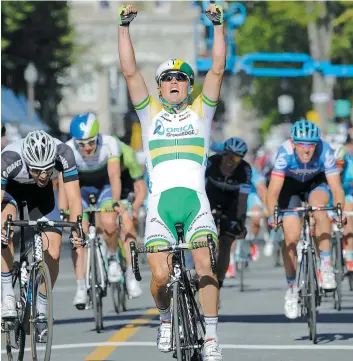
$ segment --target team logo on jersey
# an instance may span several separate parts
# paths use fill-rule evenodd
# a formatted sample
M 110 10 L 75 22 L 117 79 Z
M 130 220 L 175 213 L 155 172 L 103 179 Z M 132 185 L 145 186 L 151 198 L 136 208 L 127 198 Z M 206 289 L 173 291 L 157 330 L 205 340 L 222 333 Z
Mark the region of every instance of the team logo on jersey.
M 155 129 L 153 133 L 153 135 L 157 134 L 160 135 L 164 135 L 165 131 L 162 121 L 158 119 L 155 123 Z
M 280 153 L 277 157 L 276 161 L 275 162 L 274 168 L 277 169 L 285 169 L 287 166 L 286 153 Z
M 166 128 L 166 136 L 169 137 L 176 137 L 192 135 L 198 135 L 199 131 L 199 129 L 194 129 L 193 125 L 191 124 L 187 124 L 187 125 L 179 127 L 170 127 Z
M 330 154 L 330 151 L 327 151 L 325 155 L 325 159 L 324 164 L 325 168 L 328 169 L 334 167 L 335 163 L 335 158 L 334 154 Z

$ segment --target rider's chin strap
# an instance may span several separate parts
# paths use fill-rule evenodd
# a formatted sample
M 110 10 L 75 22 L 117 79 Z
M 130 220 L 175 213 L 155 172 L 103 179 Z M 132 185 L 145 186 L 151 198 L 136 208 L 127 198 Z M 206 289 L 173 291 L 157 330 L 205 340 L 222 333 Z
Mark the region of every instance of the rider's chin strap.
M 176 113 L 182 109 L 187 107 L 188 103 L 188 97 L 185 98 L 181 103 L 177 104 L 171 104 L 166 101 L 162 96 L 159 96 L 160 99 L 165 110 L 170 113 Z

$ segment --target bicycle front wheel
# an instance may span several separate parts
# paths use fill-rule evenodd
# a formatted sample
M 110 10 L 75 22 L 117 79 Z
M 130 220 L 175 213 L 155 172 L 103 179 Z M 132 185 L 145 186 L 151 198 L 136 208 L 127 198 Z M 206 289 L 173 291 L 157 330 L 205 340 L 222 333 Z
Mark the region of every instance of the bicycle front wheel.
M 335 270 L 334 268 L 336 284 L 336 289 L 334 293 L 334 308 L 338 310 L 339 311 L 341 310 L 342 294 L 343 267 L 342 256 L 342 246 L 341 233 L 339 232 L 335 232 L 335 238 L 336 242 L 335 247 Z
M 175 342 L 175 348 L 177 361 L 190 361 L 193 351 L 194 350 L 188 349 L 189 344 L 188 341 L 190 338 L 186 315 L 188 311 L 185 306 L 185 301 L 183 293 L 181 290 L 179 282 L 175 282 L 173 285 L 173 316 L 172 320 L 173 324 L 173 331 Z
M 316 298 L 317 296 L 316 294 L 315 265 L 313 257 L 313 253 L 310 248 L 307 253 L 308 257 L 308 283 L 309 297 L 307 305 L 310 337 L 314 345 L 317 343 L 316 332 L 317 332 L 316 328 L 317 316 L 316 306 L 317 302 Z
M 41 261 L 34 266 L 32 277 L 33 284 L 32 282 L 33 291 L 32 296 L 30 328 L 31 347 L 32 359 L 37 361 L 38 360 L 49 361 L 50 359 L 53 335 L 53 310 L 52 287 L 49 270 L 45 262 Z M 44 351 L 43 348 L 43 343 L 44 345 Z
M 95 244 L 96 240 L 91 240 L 90 247 L 90 287 L 92 306 L 94 315 L 96 332 L 100 333 L 103 328 L 102 302 L 102 295 L 100 289 L 98 275 L 98 259 L 97 250 Z

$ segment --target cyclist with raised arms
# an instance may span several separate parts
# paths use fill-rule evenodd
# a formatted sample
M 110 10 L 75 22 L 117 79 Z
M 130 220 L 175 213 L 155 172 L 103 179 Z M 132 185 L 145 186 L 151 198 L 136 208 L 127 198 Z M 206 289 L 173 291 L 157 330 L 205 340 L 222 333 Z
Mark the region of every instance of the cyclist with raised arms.
M 341 185 L 340 176 L 336 166 L 333 150 L 320 136 L 320 130 L 315 124 L 307 120 L 303 119 L 298 121 L 292 126 L 290 139 L 283 143 L 277 154 L 269 185 L 267 199 L 268 212 L 272 215 L 269 219 L 269 224 L 274 226 L 274 208 L 278 204 L 280 208 L 290 208 L 302 205 L 300 195 L 304 193 L 308 195 L 306 201 L 312 206 L 326 206 L 330 200 L 329 188 L 332 192 L 334 204 L 341 203 L 344 208 L 344 192 Z M 301 232 L 301 225 L 299 213 L 289 212 L 283 215 L 284 244 L 282 252 L 286 277 L 288 286 L 285 296 L 284 310 L 286 317 L 293 319 L 297 317 L 299 312 L 296 282 L 296 248 Z M 319 245 L 320 255 L 320 268 L 322 279 L 322 288 L 327 289 L 336 289 L 336 283 L 331 262 L 331 250 L 330 243 L 331 227 L 327 212 L 314 212 L 316 237 Z
M 121 70 L 126 80 L 132 102 L 135 107 L 142 127 L 143 143 L 150 180 L 150 190 L 146 223 L 145 245 L 164 245 L 176 242 L 177 236 L 174 225 L 180 222 L 184 224 L 185 234 L 185 242 L 207 241 L 207 234 L 211 233 L 217 242 L 217 235 L 205 189 L 205 171 L 210 139 L 211 125 L 218 101 L 226 62 L 226 48 L 223 24 L 223 10 L 221 6 L 212 4 L 206 9 L 206 14 L 214 25 L 214 39 L 212 53 L 212 65 L 205 78 L 202 94 L 197 97 L 191 106 L 187 105 L 194 83 L 194 73 L 190 65 L 179 59 L 170 59 L 161 64 L 157 69 L 156 78 L 160 103 L 150 96 L 143 78 L 137 68 L 134 52 L 129 33 L 129 25 L 137 14 L 137 10 L 131 5 L 122 5 L 119 10 L 118 45 Z M 192 251 L 196 271 L 200 279 L 200 301 L 205 318 L 206 330 L 203 351 L 203 361 L 222 361 L 222 352 L 218 343 L 217 329 L 218 319 L 218 286 L 217 277 L 212 273 L 209 251 L 206 247 Z M 158 330 L 157 345 L 162 352 L 169 351 L 171 344 L 171 327 L 170 296 L 166 293 L 169 271 L 167 260 L 168 254 L 162 252 L 148 255 L 148 261 L 152 272 L 151 291 L 160 314 L 161 325 Z
M 75 116 L 72 120 L 70 126 L 70 133 L 72 137 L 66 144 L 72 149 L 76 162 L 78 171 L 82 201 L 83 211 L 89 207 L 89 194 L 95 194 L 97 201 L 98 208 L 111 208 L 115 202 L 119 201 L 121 192 L 120 165 L 120 150 L 118 141 L 112 136 L 100 134 L 98 121 L 94 113 L 83 113 Z M 122 275 L 122 271 L 116 257 L 117 243 L 117 212 L 105 212 L 99 214 L 99 220 L 103 230 L 103 237 L 107 245 L 108 251 L 108 280 L 111 282 L 118 282 Z M 76 252 L 72 254 L 76 273 L 77 285 L 77 290 L 73 303 L 78 310 L 83 310 L 87 301 L 87 293 L 85 279 L 85 252 Z M 83 229 L 86 234 L 88 231 L 88 218 L 86 213 L 83 214 Z
M 219 253 L 217 263 L 217 278 L 221 288 L 230 262 L 230 252 L 233 241 L 237 238 L 245 238 L 247 232 L 245 226 L 247 204 L 248 196 L 251 190 L 252 169 L 250 165 L 243 159 L 249 149 L 243 139 L 237 137 L 233 137 L 225 141 L 224 146 L 224 152 L 211 156 L 208 161 L 208 166 L 206 172 L 206 191 L 212 209 L 216 209 L 220 205 L 222 213 L 227 217 L 220 220 L 220 232 Z
M 8 145 L 2 150 L 1 173 L 1 191 L 2 221 L 3 227 L 9 213 L 13 219 L 17 219 L 17 208 L 21 202 L 26 201 L 30 220 L 35 220 L 44 217 L 50 220 L 60 221 L 60 216 L 55 200 L 53 187 L 51 179 L 56 177 L 56 172 L 61 172 L 63 181 L 60 186 L 64 188 L 69 200 L 68 205 L 70 212 L 70 221 L 76 222 L 78 216 L 82 214 L 82 208 L 77 169 L 73 152 L 69 146 L 59 140 L 52 137 L 43 131 L 29 132 L 26 137 Z M 8 243 L 4 236 L 4 228 L 2 234 L 2 244 L 6 244 L 7 248 L 2 248 L 1 276 L 2 302 L 1 312 L 2 318 L 13 318 L 17 316 L 14 292 L 12 285 L 12 277 L 11 270 L 13 265 L 14 249 L 12 240 Z M 57 228 L 47 227 L 45 231 L 46 235 L 43 240 L 44 259 L 48 266 L 53 287 L 58 276 L 59 270 L 59 262 L 61 243 L 61 231 Z M 46 317 L 47 304 L 46 295 L 39 293 L 39 298 L 38 312 Z M 77 233 L 73 231 L 71 239 L 73 244 L 76 248 L 81 248 L 82 240 L 77 237 Z M 40 323 L 37 327 L 45 327 L 45 323 Z M 46 330 L 42 329 L 38 331 L 40 335 Z
M 120 158 L 122 191 L 121 192 L 121 204 L 125 207 L 120 214 L 122 221 L 122 228 L 124 235 L 124 244 L 126 258 L 126 262 L 128 266 L 126 272 L 126 277 L 128 293 L 130 297 L 138 297 L 141 295 L 142 291 L 139 284 L 136 280 L 131 267 L 130 241 L 136 242 L 136 235 L 137 235 L 135 223 L 138 219 L 139 211 L 144 202 L 146 196 L 147 190 L 146 184 L 144 180 L 144 174 L 141 165 L 137 162 L 135 150 L 120 140 L 117 136 L 113 136 L 118 141 L 121 152 Z M 134 193 L 134 198 L 131 205 L 129 198 L 130 193 Z

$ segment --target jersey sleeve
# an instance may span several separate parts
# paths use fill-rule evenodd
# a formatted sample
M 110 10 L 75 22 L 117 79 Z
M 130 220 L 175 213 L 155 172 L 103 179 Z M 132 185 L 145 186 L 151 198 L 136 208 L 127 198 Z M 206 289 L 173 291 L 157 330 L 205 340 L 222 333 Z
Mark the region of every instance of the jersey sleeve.
M 326 143 L 323 145 L 322 159 L 326 176 L 334 175 L 339 174 L 338 167 L 337 169 L 336 162 L 334 152 L 332 148 Z
M 109 150 L 109 154 L 108 163 L 114 161 L 120 161 L 121 151 L 120 145 L 118 140 L 115 137 L 111 136 L 109 138 L 109 145 L 108 143 Z
M 152 96 L 148 95 L 143 101 L 138 104 L 134 106 L 142 127 L 147 127 L 155 115 L 159 113 L 162 109 L 162 107 L 157 100 L 155 100 Z
M 199 118 L 206 122 L 207 124 L 206 128 L 212 129 L 211 128 L 211 127 L 215 112 L 217 107 L 218 101 L 214 101 L 208 98 L 202 93 L 194 100 L 194 101 L 191 107 L 191 109 L 195 111 L 199 116 Z
M 9 180 L 15 178 L 20 172 L 22 168 L 22 161 L 21 156 L 18 152 L 8 150 L 7 152 L 6 150 L 1 153 L 1 189 L 4 190 L 6 189 L 6 186 Z
M 57 170 L 63 173 L 63 179 L 64 183 L 77 180 L 79 179 L 78 174 L 75 158 L 72 148 L 68 144 L 62 143 L 58 145 L 57 155 L 58 153 L 58 161 L 56 162 L 56 166 Z
M 261 183 L 265 183 L 265 179 L 258 170 L 254 168 L 253 170 L 252 168 L 252 180 L 251 178 L 252 185 L 256 186 L 255 187 Z
M 287 152 L 283 146 L 281 146 L 278 152 L 275 160 L 273 169 L 271 173 L 271 175 L 278 176 L 284 178 L 285 178 L 286 169 L 287 169 L 289 162 L 289 156 Z
M 134 150 L 129 147 L 128 146 L 127 151 L 124 155 L 124 163 L 125 165 L 128 169 L 130 177 L 135 181 L 142 179 L 143 179 L 144 173 L 143 175 L 142 167 L 138 164 Z
M 251 191 L 251 190 L 252 170 L 250 165 L 249 164 L 245 164 L 244 171 L 243 180 L 240 184 L 239 193 L 245 194 L 249 194 Z

